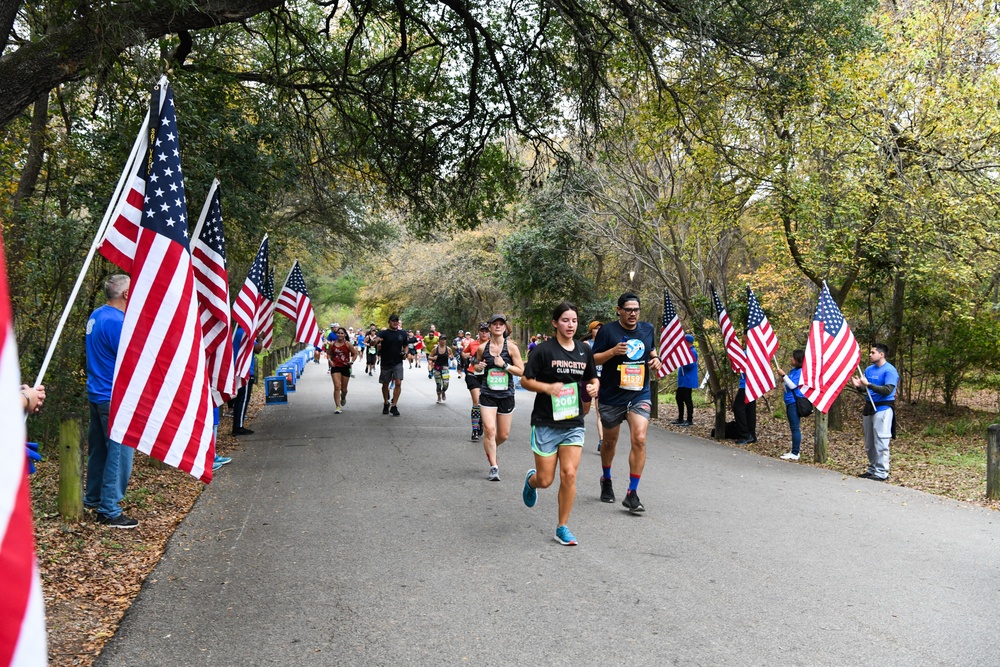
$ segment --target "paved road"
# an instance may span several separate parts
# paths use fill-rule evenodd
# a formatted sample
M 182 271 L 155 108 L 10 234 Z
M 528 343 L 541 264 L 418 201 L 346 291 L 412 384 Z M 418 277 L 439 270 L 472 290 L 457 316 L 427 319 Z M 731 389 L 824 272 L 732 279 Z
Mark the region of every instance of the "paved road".
M 245 447 L 198 499 L 97 664 L 103 666 L 266 665 L 1000 665 L 998 544 L 1000 515 L 908 490 L 761 457 L 707 441 L 652 429 L 641 497 L 648 511 L 639 517 L 598 501 L 600 465 L 592 432 L 581 466 L 579 494 L 571 525 L 581 544 L 573 549 L 554 543 L 555 490 L 542 491 L 535 509 L 524 508 L 519 496 L 524 472 L 532 464 L 527 438 L 531 394 L 519 393 L 512 440 L 501 448 L 501 483 L 487 482 L 483 449 L 468 440 L 468 394 L 458 382 L 445 405 L 434 405 L 434 384 L 418 371 L 407 372 L 400 417 L 383 416 L 375 379 L 355 377 L 344 415 L 333 415 L 329 375 L 310 365 L 287 407 L 266 407 Z M 614 478 L 628 479 L 622 449 Z

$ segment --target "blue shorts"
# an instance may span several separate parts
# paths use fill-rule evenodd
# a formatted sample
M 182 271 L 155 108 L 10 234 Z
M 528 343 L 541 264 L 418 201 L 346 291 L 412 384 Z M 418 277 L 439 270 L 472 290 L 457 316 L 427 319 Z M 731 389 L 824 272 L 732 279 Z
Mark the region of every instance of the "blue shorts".
M 555 455 L 560 446 L 584 446 L 585 427 L 575 427 L 567 428 L 563 427 L 543 426 L 532 426 L 531 433 L 531 444 L 533 452 L 544 457 Z

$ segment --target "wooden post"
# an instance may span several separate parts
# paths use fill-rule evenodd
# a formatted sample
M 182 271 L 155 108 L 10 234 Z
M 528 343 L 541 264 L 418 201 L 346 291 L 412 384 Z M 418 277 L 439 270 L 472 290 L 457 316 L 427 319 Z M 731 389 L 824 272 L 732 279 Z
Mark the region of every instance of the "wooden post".
M 715 415 L 715 439 L 723 442 L 726 438 L 725 434 L 726 418 L 726 412 L 728 401 L 728 393 L 723 389 L 716 393 L 714 397 Z
M 828 425 L 828 415 L 823 413 L 819 410 L 815 410 L 815 428 L 814 451 L 814 460 L 818 463 L 826 463 L 828 458 L 828 446 L 829 442 Z M 796 409 L 793 404 L 790 409 Z
M 60 423 L 59 450 L 59 481 L 57 503 L 59 513 L 65 519 L 74 521 L 80 519 L 83 514 L 83 478 L 82 433 L 81 421 L 79 417 L 72 416 Z
M 658 402 L 659 384 L 658 380 L 654 379 L 650 381 L 651 397 L 651 418 L 658 418 Z
M 994 499 L 1000 498 L 1000 424 L 993 424 L 988 427 L 987 432 L 987 498 Z

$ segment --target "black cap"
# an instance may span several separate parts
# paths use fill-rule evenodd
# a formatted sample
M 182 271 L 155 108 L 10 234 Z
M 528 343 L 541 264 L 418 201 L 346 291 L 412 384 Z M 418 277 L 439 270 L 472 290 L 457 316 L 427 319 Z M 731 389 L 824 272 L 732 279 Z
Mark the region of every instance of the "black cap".
M 481 322 L 479 325 L 478 329 L 481 330 L 488 330 L 489 326 L 487 322 Z
M 488 321 L 489 325 L 499 320 L 500 321 L 507 322 L 507 318 L 501 314 L 493 314 Z

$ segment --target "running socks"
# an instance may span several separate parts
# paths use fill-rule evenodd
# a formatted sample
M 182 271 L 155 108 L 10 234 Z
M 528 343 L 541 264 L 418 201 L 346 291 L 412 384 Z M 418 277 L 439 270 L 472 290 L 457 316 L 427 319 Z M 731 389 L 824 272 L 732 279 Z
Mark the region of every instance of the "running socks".
M 603 478 L 609 480 L 611 480 L 611 467 L 603 467 Z
M 628 490 L 632 492 L 636 491 L 640 481 L 640 476 L 638 475 L 630 474 L 629 485 Z
M 479 405 L 474 405 L 471 409 L 471 425 L 473 431 L 479 433 L 481 430 L 481 413 Z

